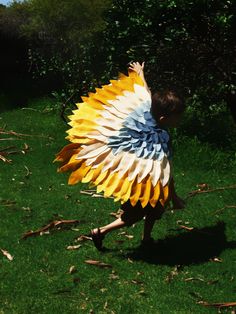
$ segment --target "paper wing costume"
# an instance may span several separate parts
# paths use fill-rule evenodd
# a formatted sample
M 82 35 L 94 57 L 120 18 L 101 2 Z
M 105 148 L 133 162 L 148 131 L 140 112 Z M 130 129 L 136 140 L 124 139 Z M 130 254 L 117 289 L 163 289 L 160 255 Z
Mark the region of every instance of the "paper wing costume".
M 151 96 L 145 88 L 142 79 L 134 72 L 130 72 L 128 76 L 123 75 L 117 80 L 111 80 L 109 85 L 105 85 L 100 89 L 96 89 L 96 93 L 90 93 L 88 97 L 82 97 L 83 102 L 78 104 L 76 109 L 70 117 L 70 126 L 68 138 L 72 143 L 64 147 L 58 154 L 56 160 L 62 163 L 59 172 L 70 171 L 69 184 L 75 184 L 79 182 L 88 182 L 97 187 L 97 193 L 103 192 L 105 197 L 113 196 L 115 201 L 125 202 L 129 200 L 133 207 L 139 200 L 144 208 L 149 202 L 153 208 L 159 200 L 163 206 L 168 198 L 168 184 L 170 180 L 169 145 L 169 134 L 164 130 L 159 128 L 150 112 L 151 104 Z

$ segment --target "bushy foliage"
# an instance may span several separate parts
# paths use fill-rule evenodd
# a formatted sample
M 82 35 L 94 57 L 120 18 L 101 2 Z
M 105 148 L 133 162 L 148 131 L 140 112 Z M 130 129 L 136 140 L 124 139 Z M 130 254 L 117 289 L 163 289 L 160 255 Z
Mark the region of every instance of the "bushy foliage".
M 20 2 L 13 1 L 13 3 L 8 7 L 1 5 L 0 6 L 0 29 L 1 33 L 6 34 L 9 36 L 18 37 L 22 36 L 21 35 L 21 28 L 29 18 L 28 6 L 27 2 L 18 3 Z
M 56 0 L 28 0 L 24 1 L 28 4 L 29 19 L 22 27 L 23 34 L 29 37 L 39 36 L 42 41 L 46 44 L 50 44 L 51 48 L 63 49 L 63 53 L 65 54 L 78 49 L 78 44 L 87 39 L 94 33 L 100 31 L 104 28 L 104 21 L 102 18 L 102 13 L 107 6 L 108 1 L 103 1 L 99 0 L 95 1 L 89 0 L 69 0 L 71 1 L 63 0 L 58 1 Z
M 208 123 L 209 117 L 219 117 L 230 108 L 232 112 L 236 93 L 236 61 L 235 57 L 236 39 L 234 32 L 236 25 L 236 2 L 232 0 L 200 0 L 196 1 L 176 0 L 168 0 L 162 1 L 148 0 L 144 2 L 140 0 L 109 0 L 105 1 L 65 0 L 56 1 L 52 0 L 26 0 L 21 3 L 11 5 L 7 14 L 13 13 L 17 16 L 24 16 L 24 21 L 18 18 L 20 34 L 28 38 L 31 48 L 29 52 L 30 68 L 35 77 L 41 77 L 45 79 L 51 76 L 51 81 L 59 79 L 64 88 L 60 95 L 75 95 L 74 99 L 78 99 L 78 94 L 85 93 L 95 87 L 105 83 L 112 77 L 116 76 L 119 71 L 126 71 L 128 62 L 135 60 L 146 62 L 146 74 L 147 80 L 152 90 L 162 87 L 174 87 L 180 90 L 187 99 L 188 111 L 198 119 L 198 128 Z

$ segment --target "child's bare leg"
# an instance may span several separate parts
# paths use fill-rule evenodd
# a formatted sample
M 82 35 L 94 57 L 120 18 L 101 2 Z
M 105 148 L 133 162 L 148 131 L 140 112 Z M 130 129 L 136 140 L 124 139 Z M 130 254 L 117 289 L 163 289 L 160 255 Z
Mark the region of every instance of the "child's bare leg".
M 124 221 L 121 220 L 121 218 L 119 218 L 117 219 L 111 223 L 102 227 L 98 228 L 100 229 L 100 233 L 103 235 L 104 235 L 112 231 L 123 227 L 127 225 Z M 94 230 L 96 230 L 95 228 Z
M 155 219 L 154 215 L 147 215 L 145 218 L 144 226 L 143 241 L 149 241 L 151 239 L 151 235 L 153 228 L 153 227 L 155 223 Z
M 121 207 L 122 211 L 124 209 L 123 214 L 122 212 L 121 217 L 115 220 L 109 224 L 99 228 L 94 229 L 94 231 L 95 233 L 100 232 L 101 235 L 105 235 L 110 232 L 117 229 L 127 226 L 130 226 L 138 221 L 139 221 L 144 217 L 145 213 L 141 208 L 136 208 L 132 206 L 128 203 L 126 203 L 123 207 L 124 208 Z
M 91 230 L 91 233 L 93 241 L 97 249 L 100 250 L 102 249 L 102 242 L 106 234 L 112 231 L 126 226 L 130 226 L 144 217 L 145 213 L 142 209 L 133 207 L 129 204 L 125 204 L 125 209 L 123 205 L 122 211 L 124 209 L 123 213 L 122 213 L 120 218 L 117 219 L 111 223 L 102 227 Z
M 155 221 L 160 219 L 164 211 L 164 209 L 160 204 L 155 208 L 154 208 L 148 212 L 146 216 L 145 215 L 144 230 L 143 237 L 143 241 L 148 241 L 151 239 L 151 235 Z

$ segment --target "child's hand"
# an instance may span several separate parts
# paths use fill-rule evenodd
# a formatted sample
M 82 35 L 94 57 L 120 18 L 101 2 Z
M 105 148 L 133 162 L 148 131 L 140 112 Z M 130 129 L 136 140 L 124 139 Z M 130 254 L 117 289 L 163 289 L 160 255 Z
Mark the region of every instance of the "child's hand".
M 142 62 L 142 66 L 139 62 L 131 62 L 129 68 L 130 70 L 134 71 L 139 75 L 143 75 L 144 67 L 144 62 Z
M 184 209 L 185 207 L 185 201 L 176 195 L 172 197 L 172 203 L 173 205 L 172 209 Z
M 141 78 L 143 81 L 145 89 L 147 90 L 150 95 L 151 95 L 151 92 L 148 86 L 144 76 L 144 63 L 143 61 L 141 65 L 139 62 L 130 62 L 129 66 L 129 70 L 135 71 Z

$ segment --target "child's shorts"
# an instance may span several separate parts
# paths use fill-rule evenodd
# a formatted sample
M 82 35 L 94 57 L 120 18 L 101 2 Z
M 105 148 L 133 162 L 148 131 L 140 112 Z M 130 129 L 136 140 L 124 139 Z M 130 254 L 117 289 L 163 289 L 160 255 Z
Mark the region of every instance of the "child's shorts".
M 142 207 L 140 202 L 139 202 L 134 206 L 131 205 L 129 201 L 121 205 L 121 210 L 123 211 L 120 217 L 122 221 L 124 221 L 128 227 L 129 226 L 130 226 L 147 216 L 152 216 L 152 220 L 157 220 L 161 218 L 161 217 L 164 212 L 164 207 L 158 202 L 154 208 L 149 204 L 145 207 L 144 208 Z

